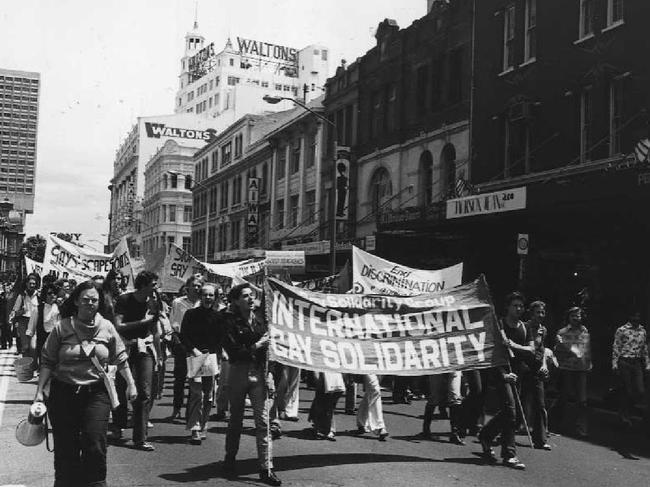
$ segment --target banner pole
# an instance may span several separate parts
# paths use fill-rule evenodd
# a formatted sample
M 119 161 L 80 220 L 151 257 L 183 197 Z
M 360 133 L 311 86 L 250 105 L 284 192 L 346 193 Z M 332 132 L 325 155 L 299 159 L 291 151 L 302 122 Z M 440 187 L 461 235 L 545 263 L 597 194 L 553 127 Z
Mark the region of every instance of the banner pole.
M 272 443 L 270 421 L 270 415 L 273 405 L 271 402 L 268 407 L 266 422 L 267 446 L 268 444 L 267 453 L 267 476 L 270 476 L 271 472 L 271 464 L 273 456 L 272 453 Z M 262 299 L 264 303 L 264 315 L 268 333 L 269 327 L 269 318 L 267 313 L 266 286 L 266 280 L 268 277 L 268 268 L 264 265 L 264 281 L 262 287 Z M 266 389 L 266 395 L 268 396 L 269 389 L 268 385 L 269 367 L 269 353 L 270 341 L 265 355 L 265 363 L 264 382 Z M 270 401 L 271 397 L 267 397 L 266 402 Z
M 523 408 L 518 390 L 517 384 L 514 384 L 513 390 L 516 402 L 516 405 L 520 411 L 522 420 L 531 448 L 534 448 L 532 437 L 528 426 L 526 417 L 525 412 Z M 506 347 L 508 351 L 508 355 L 506 364 L 508 373 L 512 373 L 510 359 L 514 357 L 514 352 L 508 347 Z M 497 325 L 501 335 L 505 342 L 507 338 L 503 329 L 500 325 L 500 320 L 497 320 L 498 325 Z M 516 379 L 521 380 L 519 377 Z

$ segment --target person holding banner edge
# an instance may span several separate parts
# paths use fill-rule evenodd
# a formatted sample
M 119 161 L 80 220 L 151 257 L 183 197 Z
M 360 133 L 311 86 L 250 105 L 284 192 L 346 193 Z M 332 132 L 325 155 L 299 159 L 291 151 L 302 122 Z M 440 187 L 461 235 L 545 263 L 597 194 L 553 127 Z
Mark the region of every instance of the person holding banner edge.
M 525 297 L 519 292 L 512 292 L 506 298 L 506 315 L 502 321 L 502 332 L 504 344 L 511 352 L 511 358 L 508 366 L 494 369 L 497 389 L 501 400 L 501 408 L 497 413 L 483 428 L 478 436 L 485 457 L 491 462 L 496 462 L 497 458 L 491 446 L 494 438 L 501 433 L 501 455 L 504 465 L 514 469 L 523 470 L 525 465 L 517 456 L 515 441 L 515 434 L 517 423 L 517 407 L 519 400 L 518 379 L 522 376 L 524 365 L 524 360 L 534 353 L 534 342 L 521 318 L 524 312 Z
M 256 428 L 256 439 L 261 481 L 269 485 L 278 486 L 282 483 L 274 472 L 270 452 L 271 440 L 268 427 L 271 388 L 267 376 L 266 366 L 269 337 L 267 324 L 255 313 L 254 294 L 250 284 L 244 283 L 232 287 L 228 294 L 230 307 L 221 312 L 223 327 L 222 345 L 228 355 L 230 366 L 228 381 L 231 413 L 226 434 L 225 458 L 221 468 L 225 478 L 233 478 L 237 475 L 235 461 L 240 442 L 246 397 L 250 397 Z

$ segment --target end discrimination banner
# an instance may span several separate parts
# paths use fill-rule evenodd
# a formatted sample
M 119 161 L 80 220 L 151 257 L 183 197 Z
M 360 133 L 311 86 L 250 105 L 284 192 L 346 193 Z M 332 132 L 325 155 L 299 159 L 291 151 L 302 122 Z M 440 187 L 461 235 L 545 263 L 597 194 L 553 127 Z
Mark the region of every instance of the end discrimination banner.
M 358 374 L 417 375 L 428 375 L 506 365 L 507 356 L 497 328 L 497 320 L 485 278 L 482 276 L 474 282 L 448 289 L 443 292 L 409 296 L 359 294 L 327 294 L 308 291 L 270 278 L 265 283 L 266 310 L 270 334 L 270 359 L 287 365 L 310 370 Z
M 414 295 L 427 293 L 442 292 L 452 287 L 462 284 L 463 263 L 437 270 L 426 270 L 410 268 L 381 258 L 353 246 L 352 253 L 353 260 L 352 283 L 353 292 L 359 294 L 367 293 L 378 294 Z

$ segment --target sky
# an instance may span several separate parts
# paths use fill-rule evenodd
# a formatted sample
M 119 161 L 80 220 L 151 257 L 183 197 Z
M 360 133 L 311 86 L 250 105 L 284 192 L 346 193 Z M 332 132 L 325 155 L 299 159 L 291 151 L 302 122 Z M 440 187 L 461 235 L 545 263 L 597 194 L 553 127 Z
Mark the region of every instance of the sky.
M 402 29 L 426 13 L 426 0 L 238 0 L 0 0 L 0 67 L 41 73 L 34 215 L 27 215 L 25 231 L 28 236 L 53 232 L 82 233 L 82 241 L 101 250 L 107 239 L 110 194 L 107 188 L 113 173 L 113 163 L 116 150 L 138 117 L 173 113 L 173 109 L 185 34 L 192 29 L 196 10 L 200 33 L 220 51 L 229 36 L 256 39 L 300 49 L 310 44 L 322 44 L 330 49 L 330 76 L 343 58 L 350 63 L 374 46 L 374 30 L 384 18 L 394 19 Z

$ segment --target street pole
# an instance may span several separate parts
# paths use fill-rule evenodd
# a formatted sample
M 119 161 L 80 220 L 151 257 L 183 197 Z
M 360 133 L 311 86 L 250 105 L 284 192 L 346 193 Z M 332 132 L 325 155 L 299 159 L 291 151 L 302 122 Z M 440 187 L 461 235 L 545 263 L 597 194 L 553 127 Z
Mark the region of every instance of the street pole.
M 336 275 L 336 252 L 337 232 L 336 209 L 337 200 L 336 176 L 337 172 L 336 168 L 337 154 L 337 149 L 338 145 L 337 138 L 336 126 L 332 125 L 333 137 L 332 170 L 331 168 L 332 179 L 332 183 L 330 203 L 330 265 L 330 275 Z

